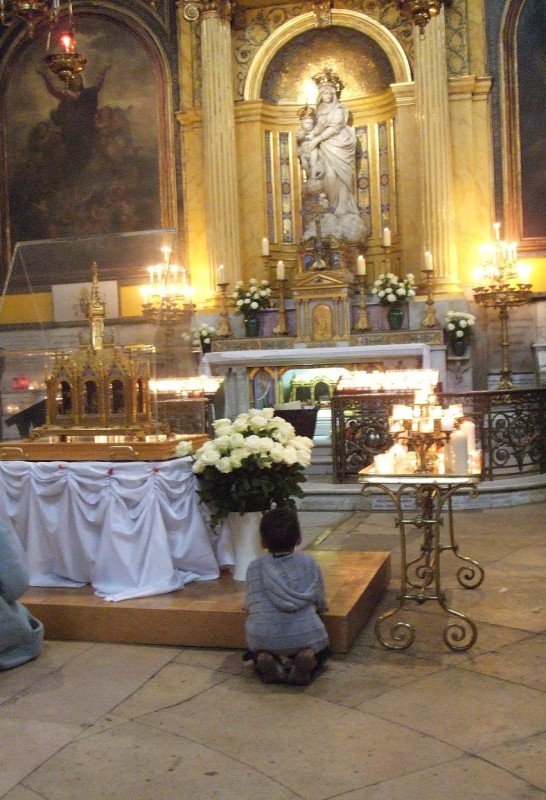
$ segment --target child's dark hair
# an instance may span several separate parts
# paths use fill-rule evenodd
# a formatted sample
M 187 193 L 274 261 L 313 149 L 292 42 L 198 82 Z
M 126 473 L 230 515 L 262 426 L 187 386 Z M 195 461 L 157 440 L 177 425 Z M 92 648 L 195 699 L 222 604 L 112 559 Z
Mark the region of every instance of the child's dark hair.
M 264 543 L 268 550 L 273 554 L 288 551 L 292 551 L 297 544 L 301 541 L 301 534 L 298 516 L 294 508 L 282 507 L 272 509 L 266 512 L 263 516 L 260 526 L 260 533 Z

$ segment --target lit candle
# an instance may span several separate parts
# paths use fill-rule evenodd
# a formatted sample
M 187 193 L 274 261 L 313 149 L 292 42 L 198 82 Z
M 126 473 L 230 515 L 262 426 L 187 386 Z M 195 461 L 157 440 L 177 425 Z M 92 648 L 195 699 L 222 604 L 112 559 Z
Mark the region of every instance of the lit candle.
M 389 227 L 384 227 L 383 230 L 383 246 L 386 247 L 390 247 L 392 238 L 391 235 L 391 231 Z
M 283 261 L 279 260 L 277 263 L 276 272 L 277 280 L 282 281 L 286 280 L 285 279 L 285 266 Z
M 424 258 L 424 271 L 427 272 L 432 272 L 433 270 L 433 259 L 432 255 L 430 251 L 425 251 Z
M 500 233 L 501 223 L 499 222 L 495 222 L 494 224 L 493 222 L 493 227 L 495 238 L 496 241 L 500 241 Z
M 441 427 L 442 431 L 446 432 L 450 432 L 454 430 L 454 419 L 451 415 L 445 414 L 441 421 Z
M 450 446 L 453 457 L 453 472 L 456 474 L 466 474 L 468 471 L 468 442 L 466 434 L 460 430 L 456 430 L 451 434 L 450 441 Z
M 155 267 L 151 266 L 146 269 L 148 270 L 150 277 L 150 285 L 153 285 L 154 279 L 154 268 Z
M 217 268 L 217 283 L 220 284 L 224 284 L 225 282 L 225 268 L 223 264 L 219 264 Z
M 467 447 L 469 452 L 476 450 L 476 427 L 474 422 L 470 420 L 464 420 L 460 423 L 459 430 L 466 434 L 467 440 Z
M 432 433 L 434 429 L 434 424 L 432 419 L 425 418 L 420 420 L 420 431 L 424 433 Z
M 267 237 L 263 237 L 262 240 L 261 247 L 261 251 L 263 256 L 268 256 L 270 252 L 269 247 L 269 241 Z
M 357 258 L 357 275 L 364 276 L 366 275 L 366 266 L 365 259 L 363 255 L 359 255 Z

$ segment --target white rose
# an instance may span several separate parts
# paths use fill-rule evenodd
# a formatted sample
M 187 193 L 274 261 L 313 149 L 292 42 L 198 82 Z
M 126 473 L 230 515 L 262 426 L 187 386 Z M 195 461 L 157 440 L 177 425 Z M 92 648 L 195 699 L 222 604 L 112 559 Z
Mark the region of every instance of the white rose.
M 406 289 L 403 287 L 401 287 L 395 291 L 400 296 L 405 296 L 406 294 Z
M 266 418 L 267 420 L 271 420 L 273 418 L 274 414 L 274 409 L 272 408 L 265 408 L 260 410 L 260 414 Z
M 468 325 L 467 319 L 461 318 L 459 322 L 459 326 L 462 328 L 466 328 Z
M 298 454 L 297 449 L 289 445 L 284 447 L 283 456 L 283 460 L 287 465 L 291 465 L 295 464 L 298 460 Z
M 455 330 L 455 326 L 452 322 L 448 322 L 446 326 L 447 330 L 451 331 Z
M 241 307 L 243 304 L 243 300 L 241 299 L 239 299 L 236 301 L 236 305 L 239 307 Z
M 383 290 L 379 290 L 377 293 L 378 297 L 383 298 L 385 296 L 386 292 Z
M 231 445 L 231 435 L 225 434 L 216 437 L 214 441 L 217 450 L 221 453 L 225 453 L 230 449 Z
M 252 430 L 258 432 L 267 427 L 268 421 L 265 416 L 261 415 L 256 415 L 251 418 L 249 423 Z
M 251 302 L 249 298 L 245 298 L 243 302 L 243 304 L 250 304 L 250 302 Z
M 205 466 L 211 465 L 212 466 L 216 465 L 220 459 L 220 455 L 215 449 L 209 448 L 205 452 L 201 453 L 200 460 Z
M 409 298 L 415 296 L 415 291 L 411 289 L 409 289 L 407 293 Z
M 230 435 L 230 443 L 231 447 L 235 449 L 237 448 L 244 447 L 245 441 L 245 437 L 239 432 L 235 432 Z
M 239 417 L 233 422 L 232 428 L 234 432 L 243 432 L 247 429 L 248 425 L 248 418 L 245 414 L 245 418 Z
M 461 330 L 457 330 L 455 335 L 459 338 L 463 338 L 464 336 L 464 332 Z
M 261 451 L 261 438 L 255 434 L 246 437 L 245 444 L 248 449 L 251 453 L 257 453 Z
M 258 282 L 256 278 L 251 278 L 249 281 L 249 285 L 252 285 L 257 283 Z
M 236 287 L 240 288 L 243 287 L 244 284 L 242 280 L 240 280 L 236 282 Z
M 179 457 L 183 457 L 189 455 L 193 450 L 193 446 L 191 441 L 182 441 L 176 446 L 175 452 Z
M 261 444 L 260 449 L 261 453 L 266 454 L 270 452 L 276 443 L 273 439 L 266 437 L 260 437 Z
M 231 463 L 233 468 L 236 469 L 240 468 L 244 459 L 248 458 L 251 454 L 247 448 L 242 447 L 236 449 L 231 452 L 230 457 Z
M 397 299 L 395 295 L 391 293 L 387 297 L 388 302 L 392 303 L 396 302 Z
M 300 436 L 295 436 L 291 443 L 294 446 L 298 449 L 311 449 L 314 445 L 313 440 L 308 437 Z
M 254 310 L 255 310 L 259 308 L 259 304 L 257 302 L 253 301 L 252 303 L 251 301 L 250 308 Z
M 197 474 L 204 472 L 206 465 L 201 459 L 197 459 L 192 466 L 192 471 Z
M 265 298 L 266 297 L 268 296 L 268 292 L 264 290 L 260 291 L 260 296 Z
M 284 446 L 279 442 L 274 442 L 270 449 L 270 455 L 273 461 L 277 463 L 282 463 L 284 456 Z
M 301 466 L 306 467 L 311 464 L 311 451 L 298 450 L 298 462 Z
M 475 323 L 475 318 L 469 318 L 468 320 L 468 324 L 469 326 L 473 326 Z
M 229 473 L 233 471 L 233 467 L 231 462 L 231 458 L 228 456 L 223 456 L 218 462 L 215 466 L 217 470 L 225 474 Z

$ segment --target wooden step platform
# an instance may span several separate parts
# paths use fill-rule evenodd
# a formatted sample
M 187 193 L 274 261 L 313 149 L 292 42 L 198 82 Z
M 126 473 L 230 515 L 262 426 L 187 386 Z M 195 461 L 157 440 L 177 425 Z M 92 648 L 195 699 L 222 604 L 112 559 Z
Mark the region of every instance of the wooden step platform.
M 94 595 L 91 588 L 67 589 L 31 587 L 21 600 L 44 624 L 47 639 L 195 646 L 237 649 L 245 647 L 244 629 L 245 613 L 242 608 L 244 584 L 233 580 L 229 575 L 222 575 L 218 580 L 191 583 L 178 592 L 117 602 L 106 602 Z M 383 552 L 314 551 L 313 556 L 322 567 L 330 610 L 323 616 L 333 652 L 343 653 L 348 651 L 388 585 L 390 576 L 390 554 Z

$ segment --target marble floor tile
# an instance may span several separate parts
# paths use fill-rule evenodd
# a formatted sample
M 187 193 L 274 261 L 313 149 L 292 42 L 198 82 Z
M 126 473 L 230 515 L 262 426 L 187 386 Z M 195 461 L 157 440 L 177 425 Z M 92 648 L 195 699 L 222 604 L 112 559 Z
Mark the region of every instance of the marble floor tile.
M 231 650 L 211 648 L 181 647 L 179 654 L 174 660 L 175 663 L 198 667 L 225 673 L 230 674 L 243 674 L 247 669 L 243 660 L 243 652 L 240 650 L 235 651 Z
M 256 800 L 261 797 L 270 800 L 291 800 L 296 796 L 275 777 L 267 777 L 247 765 L 179 735 L 130 722 L 91 737 L 76 741 L 59 753 L 26 779 L 25 785 L 37 793 L 44 800 L 166 800 L 195 800 L 201 798 L 208 800 Z
M 134 692 L 128 699 L 120 703 L 115 709 L 115 713 L 130 719 L 183 702 L 209 689 L 218 683 L 227 679 L 227 675 L 206 668 L 189 666 L 176 663 L 171 663 L 163 667 L 141 687 Z
M 7 794 L 3 795 L 3 800 L 44 800 L 40 795 L 20 784 L 13 789 L 7 792 Z
M 537 788 L 503 770 L 472 757 L 465 757 L 439 766 L 415 772 L 411 775 L 381 783 L 373 787 L 344 794 L 342 800 L 425 800 L 492 800 L 541 800 L 544 794 Z
M 542 733 L 512 742 L 501 746 L 480 751 L 478 754 L 482 759 L 495 764 L 540 788 L 546 793 L 546 734 Z
M 460 751 L 434 739 L 363 713 L 310 696 L 304 688 L 279 686 L 264 686 L 252 677 L 246 679 L 232 678 L 194 699 L 174 707 L 139 718 L 139 722 L 181 735 L 206 745 L 273 778 L 308 800 L 320 800 L 355 788 L 449 760 L 458 756 Z
M 407 687 L 394 690 L 359 706 L 363 711 L 436 737 L 440 740 L 470 752 L 498 745 L 542 731 L 546 717 L 546 697 L 540 692 L 505 681 L 457 668 L 451 668 L 421 679 Z
M 546 693 L 546 635 L 527 638 L 516 643 L 504 646 L 493 652 L 485 653 L 470 659 L 461 665 L 465 669 L 473 670 L 535 689 Z
M 0 716 L 0 797 L 14 787 L 35 769 L 77 736 L 80 731 L 80 726 L 38 721 L 34 719 L 22 720 L 9 720 Z
M 179 652 L 177 648 L 103 644 L 94 647 L 33 684 L 19 695 L 10 699 L 0 707 L 2 717 L 10 719 L 31 719 L 69 724 L 88 724 L 94 722 L 118 704 L 150 678 L 163 666 L 175 657 Z
M 90 650 L 97 645 L 92 643 L 80 642 L 52 642 L 45 639 L 39 658 L 22 665 L 16 669 L 2 672 L 0 682 L 0 696 L 5 700 L 22 692 L 38 680 L 55 671 L 73 659 Z
M 544 592 L 544 576 L 521 567 L 517 571 L 513 569 L 509 571 L 496 564 L 487 568 L 484 584 L 478 590 L 466 592 L 464 611 L 477 622 L 484 622 L 539 633 L 544 630 L 546 615 L 546 598 Z

